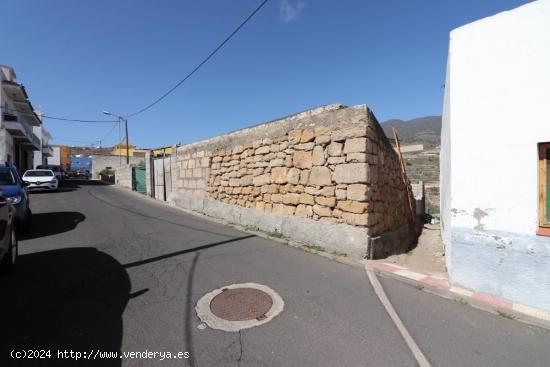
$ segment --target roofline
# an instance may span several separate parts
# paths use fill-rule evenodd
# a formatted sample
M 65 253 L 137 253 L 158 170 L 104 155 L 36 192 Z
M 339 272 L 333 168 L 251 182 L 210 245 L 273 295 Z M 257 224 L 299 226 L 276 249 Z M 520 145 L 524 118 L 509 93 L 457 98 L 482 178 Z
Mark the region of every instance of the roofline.
M 0 64 L 0 67 L 6 68 L 10 70 L 10 71 L 13 75 L 14 79 L 18 78 L 17 77 L 15 71 L 13 67 L 8 65 Z

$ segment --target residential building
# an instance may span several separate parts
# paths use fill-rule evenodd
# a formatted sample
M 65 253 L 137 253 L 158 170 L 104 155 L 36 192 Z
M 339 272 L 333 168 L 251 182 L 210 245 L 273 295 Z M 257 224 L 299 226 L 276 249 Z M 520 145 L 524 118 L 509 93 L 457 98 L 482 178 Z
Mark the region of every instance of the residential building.
M 173 148 L 172 146 L 166 146 L 164 147 L 156 148 L 151 150 L 151 156 L 157 158 L 155 157 L 159 157 L 168 156 L 172 154 Z
M 145 152 L 148 150 L 136 148 L 135 145 L 130 144 L 126 145 L 126 143 L 120 143 L 116 145 L 115 145 L 111 153 L 111 155 L 117 156 L 121 156 L 125 157 L 127 154 L 127 150 L 130 157 L 136 156 L 134 157 L 145 157 Z
M 25 87 L 17 81 L 15 72 L 12 66 L 8 66 L 0 65 L 0 80 L 1 84 L 0 99 L 1 118 L 0 133 L 0 161 L 15 164 L 20 172 L 22 172 L 33 167 L 33 152 L 41 149 L 41 144 L 40 139 L 33 131 L 33 127 L 41 127 L 41 120 L 35 112 L 26 92 Z
M 47 164 L 47 158 L 53 156 L 53 150 L 49 144 L 49 141 L 52 137 L 48 130 L 47 131 L 42 123 L 41 126 L 37 126 L 33 127 L 33 132 L 40 140 L 41 150 L 34 151 L 33 166 L 35 168 L 39 165 L 43 165 Z M 40 112 L 36 112 L 41 121 L 42 119 L 42 115 Z
M 71 166 L 71 160 L 70 151 L 71 151 L 70 147 L 62 145 L 51 145 L 52 151 L 52 156 L 47 158 L 47 163 L 53 165 L 59 165 L 62 169 L 66 171 L 70 170 Z
M 442 236 L 445 244 L 447 266 L 452 284 L 500 297 L 520 304 L 550 311 L 550 38 L 550 0 L 540 0 L 466 25 L 451 31 L 445 88 L 442 131 L 441 162 L 441 192 Z

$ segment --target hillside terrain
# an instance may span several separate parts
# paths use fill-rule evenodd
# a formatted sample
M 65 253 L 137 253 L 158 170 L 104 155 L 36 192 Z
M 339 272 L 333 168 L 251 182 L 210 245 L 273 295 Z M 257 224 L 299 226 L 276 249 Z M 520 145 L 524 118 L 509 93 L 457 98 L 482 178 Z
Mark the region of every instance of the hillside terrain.
M 423 180 L 425 193 L 426 212 L 433 214 L 439 213 L 439 203 L 440 199 L 439 192 L 439 153 L 441 126 L 441 116 L 427 116 L 406 121 L 395 119 L 386 121 L 381 124 L 384 131 L 389 138 L 393 138 L 392 126 L 396 128 L 400 139 L 403 145 L 416 144 L 422 144 L 425 150 L 405 153 L 403 155 L 405 162 L 407 175 L 412 184 Z
M 405 121 L 397 119 L 392 119 L 382 122 L 381 125 L 384 131 L 389 138 L 393 138 L 392 126 L 396 128 L 400 139 L 403 144 L 423 144 L 426 149 L 431 149 L 440 145 L 441 123 L 441 116 L 427 116 Z

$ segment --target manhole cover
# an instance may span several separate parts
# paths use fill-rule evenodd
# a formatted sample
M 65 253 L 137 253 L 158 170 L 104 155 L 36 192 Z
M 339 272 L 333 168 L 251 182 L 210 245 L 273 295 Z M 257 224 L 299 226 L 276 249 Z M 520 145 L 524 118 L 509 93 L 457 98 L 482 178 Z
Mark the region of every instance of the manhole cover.
M 216 289 L 206 294 L 198 300 L 195 309 L 200 320 L 211 328 L 231 332 L 237 332 L 241 330 L 258 326 L 269 322 L 284 310 L 284 302 L 280 295 L 268 286 L 250 282 L 246 283 L 232 284 Z
M 272 298 L 266 293 L 258 289 L 252 288 L 234 288 L 232 289 L 225 289 L 220 293 L 214 297 L 210 303 L 210 308 L 213 314 L 220 318 L 229 321 L 234 321 L 261 320 L 265 318 L 265 314 L 270 310 L 273 304 Z

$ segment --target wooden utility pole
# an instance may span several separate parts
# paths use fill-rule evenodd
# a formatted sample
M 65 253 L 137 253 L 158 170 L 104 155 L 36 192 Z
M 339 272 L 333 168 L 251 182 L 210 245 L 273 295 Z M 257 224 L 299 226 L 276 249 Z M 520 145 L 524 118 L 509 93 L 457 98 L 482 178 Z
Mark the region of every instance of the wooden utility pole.
M 128 166 L 129 162 L 129 146 L 128 129 L 128 121 L 125 117 L 124 122 L 125 120 L 125 128 L 126 146 L 126 163 Z
M 411 186 L 406 173 L 405 165 L 404 161 L 400 147 L 400 141 L 398 136 L 397 131 L 393 126 L 392 128 L 395 142 L 400 162 L 401 169 L 403 182 L 406 188 L 407 193 L 408 203 L 410 213 L 409 220 L 412 225 L 413 230 L 414 230 L 416 234 L 416 226 L 415 228 L 416 220 L 416 213 L 414 203 L 414 196 L 412 192 Z

